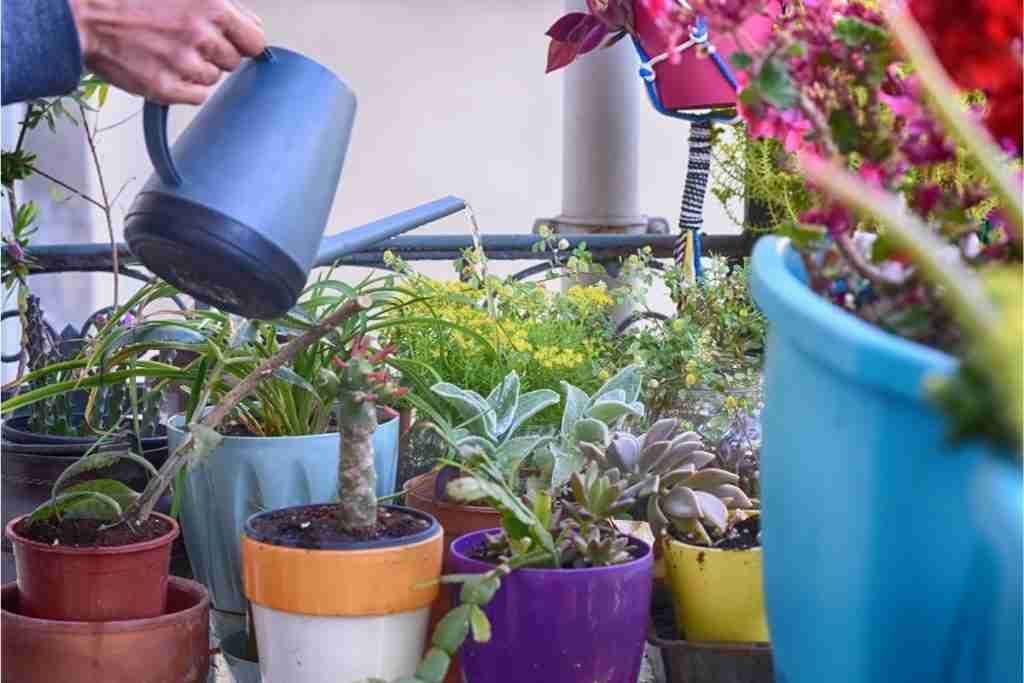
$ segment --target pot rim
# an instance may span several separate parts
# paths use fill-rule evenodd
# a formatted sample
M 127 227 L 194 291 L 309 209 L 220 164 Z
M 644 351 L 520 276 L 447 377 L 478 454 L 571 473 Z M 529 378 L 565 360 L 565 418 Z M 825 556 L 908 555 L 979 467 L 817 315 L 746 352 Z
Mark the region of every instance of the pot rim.
M 595 576 L 619 571 L 646 563 L 653 564 L 653 550 L 650 544 L 632 535 L 621 534 L 630 539 L 632 543 L 644 549 L 644 553 L 640 557 L 624 563 L 602 567 L 576 568 L 538 568 L 524 567 L 515 569 L 514 573 L 524 572 L 533 576 L 554 575 L 580 577 Z M 448 551 L 462 562 L 469 564 L 471 568 L 486 571 L 493 569 L 496 565 L 469 557 L 458 550 L 456 546 L 473 537 L 482 536 L 500 531 L 502 527 L 496 527 L 467 533 L 453 540 Z
M 355 542 L 333 544 L 321 547 L 310 547 L 281 542 L 257 533 L 252 525 L 253 521 L 262 516 L 289 510 L 329 507 L 334 507 L 337 503 L 317 503 L 291 506 L 255 513 L 247 518 L 243 527 L 243 534 L 253 542 L 267 545 L 286 550 L 290 549 L 300 552 L 321 552 L 389 550 L 396 550 L 429 541 L 442 532 L 439 522 L 430 514 L 421 510 L 398 505 L 382 505 L 383 508 L 408 514 L 429 521 L 430 525 L 425 529 L 414 534 L 398 538 L 386 538 Z
M 689 543 L 670 537 L 665 537 L 662 542 L 668 544 L 674 544 L 694 549 L 705 552 L 722 553 L 734 554 L 739 553 L 760 553 L 763 549 L 763 545 L 749 548 L 717 548 Z
M 337 438 L 339 431 L 322 433 L 288 436 L 254 436 L 222 435 L 222 442 L 238 442 L 243 443 L 255 441 L 279 441 L 290 440 L 294 441 Z M 184 422 L 184 413 L 178 413 L 167 419 L 166 424 L 168 435 L 173 431 L 177 434 L 184 434 L 185 430 L 177 425 Z M 400 418 L 396 416 L 378 424 L 378 430 L 395 422 Z
M 754 247 L 750 288 L 754 298 L 771 324 L 770 335 L 783 335 L 803 352 L 855 382 L 881 388 L 891 393 L 916 400 L 922 399 L 924 377 L 935 374 L 952 374 L 958 365 L 958 360 L 945 353 L 894 335 L 864 321 L 819 296 L 807 286 L 803 266 L 789 239 L 770 235 L 761 238 Z
M 9 521 L 4 530 L 4 535 L 11 543 L 28 547 L 38 552 L 55 554 L 84 556 L 89 555 L 118 555 L 131 554 L 149 551 L 172 543 L 180 533 L 180 527 L 177 521 L 167 515 L 157 512 L 150 513 L 170 523 L 172 528 L 168 532 L 154 539 L 146 541 L 119 546 L 101 547 L 75 547 L 46 544 L 23 537 L 14 530 L 15 525 L 31 513 L 20 515 Z
M 407 480 L 403 486 L 403 492 L 406 496 L 411 495 L 415 496 L 442 510 L 457 511 L 468 511 L 476 513 L 493 513 L 500 516 L 500 511 L 493 507 L 485 506 L 461 504 L 437 500 L 433 495 L 433 486 L 429 486 L 429 490 L 425 495 L 422 489 L 427 488 L 432 478 L 436 476 L 438 470 L 431 470 Z
M 13 415 L 3 418 L 0 429 L 6 441 L 14 445 L 81 447 L 94 445 L 101 437 L 62 436 L 30 431 L 25 423 L 29 420 L 29 415 Z M 166 424 L 162 422 L 159 426 L 165 427 L 164 433 L 148 436 L 142 438 L 143 445 L 149 445 L 148 450 L 164 447 L 160 443 L 166 444 L 167 436 Z M 24 444 L 8 437 L 19 437 L 25 435 L 32 437 L 42 437 L 52 440 L 45 443 Z M 84 416 L 84 413 L 73 413 L 74 417 Z
M 25 629 L 79 633 L 84 636 L 150 630 L 172 625 L 180 621 L 184 621 L 201 612 L 209 609 L 210 599 L 208 590 L 199 582 L 171 575 L 168 579 L 168 591 L 175 590 L 191 597 L 199 597 L 195 603 L 183 609 L 149 618 L 94 622 L 42 619 L 23 615 L 3 608 L 2 617 L 5 625 L 16 625 Z M 13 581 L 0 587 L 3 592 L 12 590 L 17 592 L 17 582 Z

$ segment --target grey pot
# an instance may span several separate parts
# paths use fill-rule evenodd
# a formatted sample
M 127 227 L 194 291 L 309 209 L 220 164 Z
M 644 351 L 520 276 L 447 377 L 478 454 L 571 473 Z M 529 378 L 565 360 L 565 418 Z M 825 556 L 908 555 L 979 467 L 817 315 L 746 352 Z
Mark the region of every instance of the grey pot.
M 211 617 L 215 640 L 245 628 L 246 600 L 243 593 L 239 540 L 245 520 L 256 512 L 304 504 L 330 502 L 336 495 L 339 433 L 294 437 L 244 437 L 226 436 L 215 451 L 187 471 L 180 517 L 185 542 L 195 579 L 207 587 L 211 595 Z M 377 493 L 381 496 L 393 493 L 398 457 L 399 423 L 397 418 L 380 425 L 372 437 L 378 476 Z M 169 445 L 172 453 L 185 438 L 182 414 L 168 420 Z

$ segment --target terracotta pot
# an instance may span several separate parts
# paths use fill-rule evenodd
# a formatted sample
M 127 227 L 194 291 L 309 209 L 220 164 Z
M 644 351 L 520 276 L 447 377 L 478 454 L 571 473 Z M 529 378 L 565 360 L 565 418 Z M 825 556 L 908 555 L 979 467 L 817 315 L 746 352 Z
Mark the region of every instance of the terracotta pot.
M 209 600 L 205 589 L 195 582 L 172 576 L 167 585 L 167 612 L 154 618 L 111 622 L 56 621 L 23 616 L 17 585 L 11 582 L 2 587 L 2 680 L 20 683 L 53 683 L 59 681 L 102 681 L 106 683 L 204 683 L 209 669 L 208 614 Z
M 465 505 L 435 500 L 435 483 L 437 471 L 426 473 L 410 479 L 405 486 L 405 503 L 409 507 L 430 513 L 443 527 L 445 555 L 443 573 L 451 573 L 450 560 L 448 549 L 456 538 L 475 531 L 497 527 L 501 525 L 500 513 L 492 507 Z M 431 608 L 430 628 L 432 633 L 437 622 L 454 607 L 453 588 L 445 586 L 439 593 Z M 458 659 L 453 659 L 444 683 L 460 683 L 461 679 Z
M 88 450 L 93 442 L 84 445 L 75 443 L 13 442 L 7 440 L 8 429 L 6 421 L 3 428 L 5 436 L 0 447 L 0 481 L 2 501 L 2 522 L 4 526 L 14 518 L 31 512 L 50 498 L 52 487 L 62 473 Z M 142 491 L 148 480 L 141 467 L 130 461 L 121 461 L 109 467 L 75 476 L 68 481 L 68 485 L 98 478 L 111 478 L 122 482 L 137 491 Z M 191 571 L 185 551 L 183 539 L 179 537 L 172 546 L 172 573 L 191 579 Z M 5 537 L 2 542 L 2 582 L 14 581 L 16 577 L 12 546 Z M 162 444 L 141 454 L 158 469 L 167 458 L 166 437 L 161 437 Z M 156 511 L 166 513 L 170 510 L 171 497 L 168 493 L 157 502 Z M 38 435 L 41 439 L 58 437 Z
M 12 542 L 17 566 L 19 594 L 19 613 L 33 618 L 69 621 L 99 622 L 153 618 L 164 614 L 167 603 L 167 592 L 171 545 L 179 533 L 179 526 L 171 517 L 153 513 L 171 525 L 171 530 L 157 539 L 118 547 L 79 548 L 50 545 L 29 540 L 17 534 L 13 528 L 24 516 L 11 520 L 5 528 L 5 537 Z

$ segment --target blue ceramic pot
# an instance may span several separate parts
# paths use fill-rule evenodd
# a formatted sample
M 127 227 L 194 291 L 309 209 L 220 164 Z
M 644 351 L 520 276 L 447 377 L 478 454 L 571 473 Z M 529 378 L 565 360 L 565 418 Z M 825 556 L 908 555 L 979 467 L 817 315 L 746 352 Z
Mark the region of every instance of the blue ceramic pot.
M 1020 680 L 1022 645 L 1022 521 L 1021 472 L 1008 455 L 981 443 L 954 445 L 946 439 L 948 424 L 924 394 L 925 378 L 955 371 L 954 358 L 883 332 L 836 307 L 807 288 L 802 264 L 787 240 L 767 236 L 755 246 L 751 291 L 770 322 L 765 367 L 765 399 L 761 472 L 765 590 L 778 681 L 789 683 L 1001 681 Z
M 336 497 L 339 433 L 293 437 L 244 437 L 226 436 L 219 447 L 204 460 L 187 471 L 180 518 L 186 546 L 195 578 L 209 589 L 216 638 L 245 628 L 246 601 L 242 587 L 239 539 L 248 516 L 262 511 L 306 504 L 328 502 Z M 398 454 L 399 420 L 395 418 L 379 426 L 373 436 L 378 496 L 394 493 Z M 168 421 L 169 446 L 173 453 L 186 435 L 182 430 L 183 416 L 179 415 Z

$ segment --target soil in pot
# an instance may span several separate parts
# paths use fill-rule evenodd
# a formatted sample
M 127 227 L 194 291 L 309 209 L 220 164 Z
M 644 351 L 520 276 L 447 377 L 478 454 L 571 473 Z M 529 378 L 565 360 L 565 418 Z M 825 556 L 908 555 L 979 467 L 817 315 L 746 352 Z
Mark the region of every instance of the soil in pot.
M 172 525 L 158 517 L 152 516 L 137 526 L 130 526 L 126 524 L 109 525 L 109 521 L 80 518 L 65 518 L 59 521 L 51 520 L 39 520 L 34 522 L 26 517 L 15 525 L 14 530 L 18 535 L 33 541 L 46 544 L 80 548 L 93 547 L 117 547 L 154 540 L 172 531 Z
M 382 539 L 400 539 L 427 530 L 431 526 L 427 520 L 413 514 L 383 507 L 379 509 L 376 532 L 372 535 L 359 536 L 344 532 L 338 527 L 336 515 L 337 505 L 322 505 L 285 509 L 268 513 L 252 520 L 251 527 L 259 540 L 285 546 L 315 549 Z

